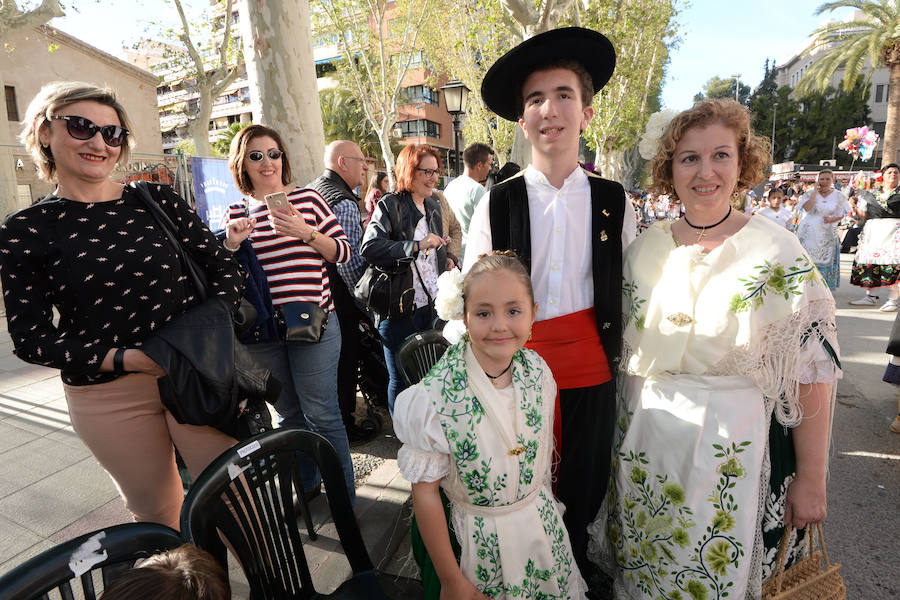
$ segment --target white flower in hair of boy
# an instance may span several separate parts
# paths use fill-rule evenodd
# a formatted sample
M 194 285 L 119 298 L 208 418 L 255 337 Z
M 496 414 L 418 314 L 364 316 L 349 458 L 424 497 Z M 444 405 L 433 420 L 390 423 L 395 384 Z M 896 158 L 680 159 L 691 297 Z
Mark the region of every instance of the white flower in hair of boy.
M 441 319 L 447 321 L 463 319 L 464 305 L 462 290 L 463 275 L 457 267 L 441 274 L 438 279 L 438 292 L 435 299 L 435 308 L 438 315 Z

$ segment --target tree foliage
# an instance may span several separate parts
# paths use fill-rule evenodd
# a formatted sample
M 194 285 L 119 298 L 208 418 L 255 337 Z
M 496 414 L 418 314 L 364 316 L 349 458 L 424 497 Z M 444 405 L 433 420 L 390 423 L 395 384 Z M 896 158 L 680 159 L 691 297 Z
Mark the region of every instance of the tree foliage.
M 213 143 L 211 148 L 213 156 L 220 157 L 228 157 L 230 150 L 230 146 L 232 141 L 239 131 L 253 123 L 248 122 L 236 122 L 229 125 L 229 127 L 222 132 Z
M 814 164 L 822 159 L 831 158 L 833 150 L 843 139 L 847 128 L 867 124 L 869 117 L 869 111 L 867 103 L 868 87 L 859 75 L 854 87 L 848 91 L 828 87 L 823 91 L 812 92 L 799 99 L 799 115 L 792 127 L 791 160 L 806 164 Z M 839 158 L 846 158 L 847 154 L 838 150 L 835 156 Z
M 881 64 L 890 70 L 890 85 L 882 160 L 882 166 L 896 161 L 898 144 L 900 140 L 900 0 L 837 0 L 824 3 L 816 9 L 815 14 L 820 15 L 840 8 L 851 7 L 859 11 L 854 20 L 847 22 L 831 22 L 823 25 L 813 32 L 814 41 L 802 56 L 818 57 L 809 67 L 797 86 L 798 94 L 804 95 L 814 89 L 825 90 L 836 72 L 843 69 L 844 73 L 841 85 L 844 91 L 852 91 L 866 63 L 872 69 Z
M 728 98 L 735 98 L 735 91 L 736 85 L 739 85 L 737 100 L 742 104 L 747 104 L 749 98 L 751 94 L 751 88 L 743 83 L 739 83 L 738 77 L 731 77 L 723 79 L 718 76 L 714 76 L 705 83 L 702 91 L 697 93 L 694 97 L 695 102 L 701 101 L 705 99 Z
M 65 16 L 61 3 L 57 0 L 42 0 L 38 6 L 25 10 L 14 0 L 0 0 L 0 40 L 7 41 L 14 33 L 35 27 L 46 23 L 53 18 Z
M 224 9 L 224 21 L 221 33 L 214 31 L 201 31 L 193 33 L 184 11 L 181 0 L 172 0 L 179 16 L 181 29 L 173 34 L 185 47 L 188 59 L 181 63 L 193 81 L 195 90 L 200 94 L 196 110 L 193 114 L 187 114 L 190 132 L 193 139 L 197 155 L 203 157 L 211 155 L 208 134 L 208 124 L 212 111 L 213 102 L 237 76 L 237 66 L 241 61 L 240 50 L 234 42 L 231 32 L 233 0 L 220 0 L 216 3 Z M 215 26 L 213 19 L 209 19 L 209 23 Z
M 517 27 L 502 7 L 500 0 L 440 0 L 435 11 L 443 16 L 439 19 L 430 19 L 425 24 L 421 35 L 426 59 L 436 72 L 457 78 L 471 90 L 462 132 L 467 143 L 478 141 L 489 144 L 494 150 L 499 164 L 506 163 L 513 141 L 516 124 L 499 118 L 484 105 L 480 93 L 481 83 L 488 68 L 502 55 L 522 40 L 516 35 Z
M 432 18 L 433 0 L 315 0 L 311 6 L 313 28 L 319 38 L 336 43 L 343 59 L 336 61 L 338 76 L 343 85 L 349 88 L 378 138 L 381 152 L 393 186 L 394 155 L 391 147 L 391 136 L 398 114 L 398 106 L 405 79 L 420 49 L 420 33 L 424 24 Z
M 488 68 L 503 54 L 527 37 L 558 26 L 577 25 L 601 31 L 614 43 L 618 56 L 616 71 L 612 79 L 594 101 L 595 117 L 585 135 L 589 146 L 599 156 L 614 152 L 621 164 L 621 151 L 636 142 L 650 113 L 657 109 L 659 91 L 670 47 L 675 41 L 675 18 L 677 11 L 674 0 L 592 0 L 588 3 L 565 0 L 540 0 L 536 2 L 517 0 L 438 0 L 441 18 L 426 23 L 423 39 L 427 55 L 438 71 L 458 78 L 472 90 L 463 132 L 467 141 L 482 141 L 492 146 L 501 165 L 509 157 L 518 127 L 513 123 L 500 119 L 485 107 L 480 97 L 481 82 Z
M 775 122 L 774 162 L 794 161 L 805 164 L 816 164 L 821 160 L 831 158 L 836 144 L 842 141 L 847 128 L 866 124 L 870 116 L 867 103 L 868 89 L 862 77 L 858 77 L 855 85 L 849 92 L 829 87 L 822 91 L 813 91 L 800 98 L 793 97 L 792 90 L 788 85 L 776 89 L 774 69 L 767 64 L 764 79 L 751 96 L 748 103 L 752 114 L 752 126 L 757 134 L 771 139 L 773 115 Z M 834 157 L 842 159 L 847 155 L 837 150 Z
M 632 176 L 631 169 L 625 169 L 624 151 L 636 145 L 651 113 L 659 109 L 659 94 L 670 50 L 677 42 L 677 3 L 673 0 L 593 0 L 587 7 L 574 10 L 570 16 L 572 23 L 603 32 L 613 42 L 617 55 L 616 67 L 613 76 L 593 102 L 595 114 L 584 134 L 589 148 L 595 152 L 594 160 L 606 177 L 630 180 Z
M 350 140 L 357 144 L 365 156 L 380 156 L 380 141 L 365 116 L 359 104 L 349 90 L 343 87 L 326 88 L 319 92 L 322 120 L 326 144 L 338 140 Z M 403 145 L 392 137 L 390 141 L 393 154 L 399 153 Z

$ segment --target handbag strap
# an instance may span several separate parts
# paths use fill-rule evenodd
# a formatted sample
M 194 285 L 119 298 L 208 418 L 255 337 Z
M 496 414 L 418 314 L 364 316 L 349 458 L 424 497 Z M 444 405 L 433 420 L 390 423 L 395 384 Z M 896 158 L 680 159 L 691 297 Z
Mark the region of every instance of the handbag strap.
M 781 592 L 787 554 L 787 548 L 793 529 L 792 524 L 787 523 L 780 544 L 777 557 L 776 566 L 774 573 L 775 581 L 776 595 Z M 812 528 L 809 523 L 804 529 L 806 532 L 808 551 L 809 555 L 812 555 L 814 547 L 814 538 L 816 533 L 818 533 L 819 542 L 822 549 L 826 570 L 831 566 L 825 545 L 824 536 L 821 523 L 817 523 Z
M 174 223 L 152 196 L 149 190 L 149 184 L 144 181 L 133 181 L 129 185 L 138 192 L 137 196 L 156 222 L 158 226 L 178 254 L 183 267 L 192 280 L 197 294 L 201 301 L 205 301 L 207 297 L 207 285 L 202 274 L 202 270 L 185 250 L 176 236 L 177 229 Z

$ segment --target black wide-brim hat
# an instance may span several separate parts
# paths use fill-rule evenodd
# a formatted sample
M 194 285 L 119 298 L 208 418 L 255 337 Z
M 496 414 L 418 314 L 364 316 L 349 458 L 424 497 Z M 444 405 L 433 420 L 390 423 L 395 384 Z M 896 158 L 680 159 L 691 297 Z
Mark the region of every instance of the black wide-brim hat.
M 612 76 L 616 61 L 615 49 L 609 39 L 597 31 L 578 27 L 567 27 L 547 31 L 526 40 L 499 58 L 486 73 L 481 86 L 481 96 L 488 108 L 504 119 L 518 121 L 516 94 L 521 94 L 521 87 L 527 77 L 540 66 L 561 59 L 570 59 L 582 64 L 591 77 L 595 94 L 600 91 Z

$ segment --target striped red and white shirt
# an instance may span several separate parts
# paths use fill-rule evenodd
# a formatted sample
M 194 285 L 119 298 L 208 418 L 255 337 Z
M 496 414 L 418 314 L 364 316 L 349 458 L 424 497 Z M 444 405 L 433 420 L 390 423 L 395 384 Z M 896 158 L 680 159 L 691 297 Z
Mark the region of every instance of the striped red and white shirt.
M 323 309 L 330 311 L 334 310 L 325 260 L 316 250 L 299 238 L 276 235 L 270 221 L 269 209 L 264 204 L 249 207 L 249 216 L 255 220 L 255 226 L 249 238 L 259 262 L 267 277 L 273 304 L 278 305 L 299 301 L 317 302 Z M 349 261 L 351 248 L 347 238 L 331 209 L 319 194 L 312 190 L 297 187 L 287 194 L 288 200 L 294 207 L 319 234 L 329 236 L 337 242 L 338 254 L 336 262 L 341 263 Z M 223 221 L 223 227 L 232 219 L 246 216 L 245 204 L 234 204 L 229 206 Z

